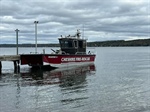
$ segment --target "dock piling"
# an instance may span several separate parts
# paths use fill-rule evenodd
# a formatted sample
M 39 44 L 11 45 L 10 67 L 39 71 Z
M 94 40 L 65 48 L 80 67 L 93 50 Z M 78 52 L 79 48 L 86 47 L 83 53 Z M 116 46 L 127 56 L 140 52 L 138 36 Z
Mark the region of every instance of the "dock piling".
M 16 73 L 20 72 L 20 64 L 19 66 L 20 62 L 20 55 L 2 55 L 4 56 L 0 56 L 0 75 L 2 72 L 2 61 L 12 61 L 14 65 L 14 72 Z
M 14 66 L 14 73 L 19 73 L 20 71 L 20 69 L 19 60 L 15 60 L 14 62 L 13 60 Z

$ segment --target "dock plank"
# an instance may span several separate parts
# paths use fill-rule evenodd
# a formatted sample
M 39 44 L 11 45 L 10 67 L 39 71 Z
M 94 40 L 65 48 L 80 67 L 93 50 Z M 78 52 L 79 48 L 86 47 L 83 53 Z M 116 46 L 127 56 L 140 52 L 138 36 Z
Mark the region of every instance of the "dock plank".
M 0 57 L 0 61 L 13 61 L 20 60 L 20 55 L 1 55 Z

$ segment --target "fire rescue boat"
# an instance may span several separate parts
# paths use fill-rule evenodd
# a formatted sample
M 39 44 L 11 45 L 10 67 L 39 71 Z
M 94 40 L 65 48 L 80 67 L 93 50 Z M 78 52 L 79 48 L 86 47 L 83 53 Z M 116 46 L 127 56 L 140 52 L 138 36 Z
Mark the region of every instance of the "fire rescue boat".
M 87 39 L 85 39 L 81 38 L 81 34 L 78 29 L 77 32 L 75 35 L 72 36 L 70 35 L 63 37 L 61 34 L 61 37 L 57 39 L 59 39 L 60 49 L 55 51 L 56 50 L 50 49 L 54 52 L 53 53 L 45 54 L 46 53 L 40 54 L 35 53 L 33 54 L 22 54 L 20 55 L 21 59 L 21 65 L 26 65 L 26 64 L 33 67 L 36 66 L 41 66 L 48 65 L 52 67 L 62 67 L 78 65 L 82 65 L 87 64 L 94 63 L 96 55 L 90 51 L 87 52 L 86 50 L 88 49 L 86 47 L 87 43 Z

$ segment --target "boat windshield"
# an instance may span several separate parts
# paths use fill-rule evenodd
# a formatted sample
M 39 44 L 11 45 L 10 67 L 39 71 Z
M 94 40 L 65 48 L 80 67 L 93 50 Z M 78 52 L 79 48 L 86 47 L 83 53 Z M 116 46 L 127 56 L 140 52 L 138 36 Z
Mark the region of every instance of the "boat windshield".
M 73 44 L 71 40 L 61 40 L 60 43 L 62 48 L 68 48 L 73 47 Z
M 79 41 L 79 48 L 86 48 L 86 41 Z

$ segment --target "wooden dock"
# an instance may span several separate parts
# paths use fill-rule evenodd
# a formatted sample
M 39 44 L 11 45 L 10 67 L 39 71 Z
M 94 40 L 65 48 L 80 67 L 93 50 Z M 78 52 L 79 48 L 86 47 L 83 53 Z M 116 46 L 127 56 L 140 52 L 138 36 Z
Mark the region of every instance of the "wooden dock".
M 19 71 L 20 67 L 19 65 L 20 61 L 20 55 L 0 55 L 0 73 L 1 75 L 2 67 L 2 61 L 12 61 L 14 64 L 14 71 Z
M 20 55 L 4 55 L 0 56 L 0 61 L 16 61 L 20 60 Z

